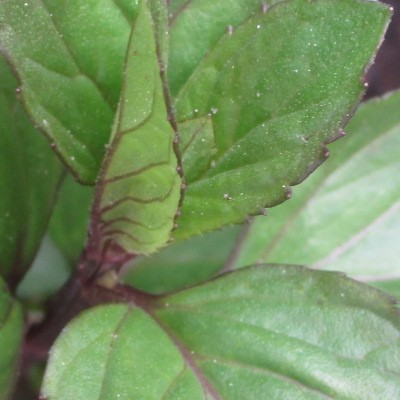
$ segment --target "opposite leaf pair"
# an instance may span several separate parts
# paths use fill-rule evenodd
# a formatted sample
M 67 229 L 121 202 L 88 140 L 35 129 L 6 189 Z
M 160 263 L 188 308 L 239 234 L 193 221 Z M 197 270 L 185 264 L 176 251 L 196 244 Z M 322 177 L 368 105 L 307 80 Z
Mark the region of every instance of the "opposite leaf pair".
M 95 261 L 100 268 L 117 267 L 128 257 L 155 252 L 173 238 L 175 242 L 243 220 L 291 196 L 290 186 L 300 182 L 327 157 L 326 145 L 339 136 L 363 91 L 362 77 L 384 31 L 390 12 L 381 4 L 356 0 L 295 0 L 268 4 L 252 0 L 240 1 L 216 0 L 171 1 L 167 8 L 163 1 L 16 1 L 6 0 L 0 3 L 0 44 L 22 85 L 17 91 L 36 125 L 49 137 L 56 152 L 82 183 L 96 184 L 83 269 Z M 65 328 L 52 349 L 42 388 L 43 398 L 54 399 L 234 399 L 316 398 L 383 399 L 400 397 L 399 312 L 390 296 L 331 272 L 314 271 L 296 267 L 270 265 L 243 269 L 190 289 L 158 297 L 128 287 L 127 304 L 101 306 L 85 312 Z M 13 224 L 24 234 L 12 236 L 13 247 L 5 248 L 4 274 L 12 284 L 27 268 L 43 233 L 62 170 L 55 161 L 50 174 L 31 195 L 43 209 L 35 210 L 33 228 L 18 216 L 18 203 L 13 209 Z M 23 323 L 19 307 L 2 287 L 0 303 L 0 349 L 5 358 L 0 370 L 0 398 L 10 396 Z M 275 218 L 271 237 L 261 241 L 259 232 L 266 233 L 262 222 L 254 221 L 238 252 L 228 259 L 229 269 L 277 258 L 287 222 Z M 158 290 L 151 283 L 142 288 L 149 292 L 165 292 L 198 282 L 215 273 L 214 268 L 199 279 L 191 269 L 189 279 L 172 277 Z M 14 110 L 9 88 L 4 86 L 5 122 L 16 125 L 7 111 Z M 0 162 L 7 167 L 4 194 L 11 184 L 12 162 L 5 149 Z M 29 155 L 20 176 L 48 159 L 45 148 L 39 161 Z M 295 263 L 289 234 L 281 252 Z M 7 149 L 19 147 L 5 134 L 0 135 Z M 21 247 L 28 255 L 22 261 L 13 259 Z M 394 203 L 398 192 L 394 188 L 384 204 Z M 1 205 L 6 210 L 13 204 L 11 195 Z M 385 105 L 397 104 L 398 96 L 393 96 Z M 136 275 L 132 286 L 142 287 Z M 100 288 L 87 286 L 86 293 Z
M 234 6 L 226 17 L 219 16 L 220 8 L 230 8 L 228 0 L 213 6 L 208 1 L 171 5 L 170 42 L 164 34 L 168 29 L 167 9 L 161 1 L 142 1 L 129 7 L 124 2 L 90 11 L 80 4 L 77 19 L 71 17 L 74 8 L 72 4 L 65 10 L 55 3 L 40 2 L 15 4 L 6 0 L 0 11 L 3 26 L 0 38 L 11 62 L 15 64 L 22 84 L 22 93 L 29 112 L 54 143 L 59 154 L 81 180 L 92 183 L 103 155 L 102 149 L 108 142 L 105 130 L 110 129 L 110 112 L 116 112 L 113 132 L 98 180 L 91 222 L 90 257 L 98 258 L 109 250 L 121 249 L 130 254 L 149 254 L 168 243 L 178 209 L 178 202 L 182 205 L 173 238 L 178 240 L 242 221 L 266 207 L 278 204 L 290 195 L 290 186 L 301 181 L 327 156 L 324 144 L 333 140 L 352 112 L 363 91 L 361 78 L 387 23 L 388 10 L 379 4 L 345 0 L 296 1 L 280 2 L 270 7 L 250 1 Z M 185 37 L 198 36 L 199 28 L 205 32 L 189 52 L 180 51 Z M 40 26 L 32 27 L 39 45 L 33 46 L 26 28 L 29 20 L 41 20 Z M 183 163 L 186 191 L 183 199 L 175 154 Z M 209 22 L 200 27 L 195 18 L 209 8 Z M 96 20 L 107 10 L 107 24 L 94 28 Z M 129 43 L 125 64 L 122 69 L 123 46 Z M 178 130 L 180 137 L 180 149 L 172 145 Z M 122 91 L 117 110 L 116 95 L 121 87 Z M 89 13 L 86 26 L 78 22 Z M 122 83 L 116 71 L 124 69 Z M 225 17 L 232 23 L 221 26 Z

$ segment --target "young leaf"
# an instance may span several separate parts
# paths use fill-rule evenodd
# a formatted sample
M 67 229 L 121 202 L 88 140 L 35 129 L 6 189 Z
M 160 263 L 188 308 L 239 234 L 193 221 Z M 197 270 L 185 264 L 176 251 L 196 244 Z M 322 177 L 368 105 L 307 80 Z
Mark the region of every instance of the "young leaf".
M 52 350 L 42 389 L 43 397 L 51 400 L 71 398 L 90 400 L 109 398 L 124 400 L 137 398 L 182 400 L 213 399 L 235 400 L 252 399 L 310 399 L 345 398 L 351 400 L 379 400 L 394 399 L 400 397 L 400 314 L 390 298 L 383 293 L 351 280 L 337 273 L 308 270 L 300 267 L 265 266 L 245 269 L 226 275 L 206 284 L 161 298 L 140 298 L 146 302 L 144 309 L 125 305 L 108 305 L 87 311 L 72 322 L 57 340 Z
M 115 111 L 117 107 L 121 86 L 122 67 L 130 31 L 131 22 L 136 13 L 136 2 L 104 0 L 100 1 L 90 0 L 55 1 L 41 0 L 4 0 L 0 6 L 0 47 L 14 67 L 21 85 L 21 91 L 26 108 L 36 124 L 54 144 L 54 148 L 74 174 L 83 182 L 94 183 L 104 152 L 104 146 L 108 141 Z
M 177 170 L 177 159 L 173 147 L 175 133 L 171 124 L 164 85 L 160 72 L 164 67 L 155 26 L 147 1 L 143 0 L 139 2 L 138 15 L 133 26 L 127 55 L 122 92 L 111 141 L 98 182 L 92 211 L 91 230 L 91 245 L 96 255 L 122 248 L 126 253 L 137 254 L 147 254 L 153 252 L 166 244 L 170 237 L 180 197 L 181 180 Z
M 232 33 L 225 34 L 203 60 L 180 91 L 176 101 L 178 123 L 187 125 L 189 121 L 210 116 L 214 134 L 215 148 L 208 170 L 199 174 L 195 167 L 183 172 L 197 178 L 188 185 L 178 229 L 174 233 L 175 239 L 182 239 L 229 224 L 242 222 L 248 215 L 260 213 L 263 207 L 276 205 L 290 196 L 290 186 L 302 181 L 328 154 L 323 144 L 332 140 L 348 118 L 363 91 L 362 78 L 364 70 L 381 39 L 390 13 L 383 4 L 354 0 L 319 0 L 311 2 L 304 0 L 277 3 L 266 12 L 261 10 L 241 25 Z
M 234 266 L 238 267 L 260 262 L 283 262 L 312 265 L 319 268 L 342 270 L 359 279 L 367 280 L 395 278 L 400 276 L 398 268 L 400 233 L 400 91 L 386 98 L 370 101 L 361 106 L 347 128 L 348 137 L 330 146 L 336 156 L 313 174 L 307 182 L 295 189 L 293 199 L 289 203 L 271 210 L 268 218 L 255 218 L 244 242 Z
M 20 105 L 16 97 L 16 82 L 2 58 L 0 58 L 0 203 L 0 275 L 7 278 L 12 286 L 16 284 L 32 262 L 46 229 L 62 172 L 62 167 L 52 152 L 49 145 L 35 128 L 31 124 Z
M 23 316 L 21 308 L 18 303 L 12 299 L 8 292 L 5 283 L 0 279 L 0 355 L 0 399 L 3 400 L 11 399 L 11 395 L 16 377 L 18 365 L 18 361 L 23 332 Z

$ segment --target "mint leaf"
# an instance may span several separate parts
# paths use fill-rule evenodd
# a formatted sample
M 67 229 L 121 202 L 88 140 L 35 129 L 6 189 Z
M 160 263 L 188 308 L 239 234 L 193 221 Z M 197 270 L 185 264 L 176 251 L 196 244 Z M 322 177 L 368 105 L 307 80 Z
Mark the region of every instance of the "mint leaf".
M 398 244 L 400 240 L 400 120 L 398 111 L 400 107 L 400 93 L 396 92 L 386 98 L 369 101 L 361 106 L 347 128 L 347 136 L 329 147 L 336 155 L 311 176 L 309 180 L 294 190 L 293 200 L 284 205 L 271 210 L 268 218 L 255 218 L 247 235 L 235 264 L 236 268 L 257 262 L 284 262 L 312 265 L 318 268 L 342 270 L 356 278 L 368 281 L 393 279 L 400 276 L 397 265 L 400 255 Z
M 71 175 L 67 175 L 62 184 L 49 226 L 49 232 L 52 239 L 62 252 L 72 266 L 77 264 L 81 253 L 84 247 L 86 239 L 91 205 L 92 204 L 94 191 L 93 187 L 84 186 L 75 181 Z
M 247 19 L 264 8 L 279 1 L 271 0 L 263 2 L 259 0 L 243 0 L 239 1 L 225 0 L 214 1 L 210 0 L 172 0 L 170 6 L 170 22 L 171 28 L 170 59 L 169 63 L 170 67 L 168 75 L 172 93 L 176 95 L 201 61 L 227 31 L 233 30 Z M 188 46 L 187 43 L 196 43 L 192 46 Z
M 400 332 L 400 315 L 389 296 L 351 280 L 338 273 L 314 271 L 298 267 L 276 266 L 261 266 L 246 269 L 223 276 L 207 284 L 166 297 L 162 301 L 164 308 L 156 311 L 156 315 L 184 348 L 190 349 L 196 364 L 223 399 L 264 398 L 325 398 L 378 399 L 395 398 L 400 395 L 399 364 L 391 360 L 390 351 L 398 361 Z
M 183 171 L 197 178 L 188 185 L 178 229 L 174 233 L 175 239 L 182 239 L 229 224 L 242 222 L 251 214 L 259 214 L 264 207 L 278 204 L 290 196 L 290 186 L 300 182 L 328 155 L 323 144 L 330 141 L 344 125 L 363 91 L 362 78 L 364 70 L 381 39 L 390 13 L 386 7 L 378 3 L 352 0 L 321 0 L 315 1 L 296 0 L 275 4 L 267 12 L 259 11 L 236 29 L 232 34 L 226 33 L 203 60 L 179 92 L 176 102 L 177 117 L 180 124 L 199 118 L 211 117 L 214 135 L 215 149 L 208 170 L 199 174 L 197 170 Z
M 212 157 L 215 152 L 214 132 L 211 118 L 208 116 L 201 118 L 197 118 L 180 124 L 179 127 L 180 141 L 179 145 L 182 156 L 182 162 L 185 173 L 185 182 L 188 184 L 194 181 L 200 177 L 202 173 L 206 172 L 209 167 Z
M 42 0 L 44 1 L 7 0 L 2 2 L 0 9 L 0 47 L 12 64 L 20 81 L 22 94 L 25 106 L 35 123 L 54 144 L 54 148 L 74 174 L 83 182 L 94 183 L 104 152 L 104 145 L 108 141 L 113 120 L 120 94 L 123 63 L 132 20 L 136 13 L 136 2 L 116 1 L 107 0 L 99 2 L 76 0 L 66 2 Z
M 161 399 L 171 386 L 170 394 L 164 399 L 176 399 L 180 388 L 173 385 L 177 376 L 184 381 L 184 390 L 189 389 L 189 397 L 195 399 L 202 391 L 191 370 L 186 368 L 183 357 L 165 333 L 143 310 L 123 305 L 100 306 L 84 313 L 71 323 L 57 341 L 51 352 L 50 360 L 45 374 L 42 391 L 43 397 L 49 399 L 65 399 L 72 398 L 89 400 L 102 399 Z
M 17 99 L 19 93 L 16 82 L 2 58 L 0 62 L 0 191 L 0 275 L 7 278 L 12 287 L 16 285 L 31 263 L 37 251 L 46 230 L 62 172 L 61 165 L 53 154 L 48 144 L 40 134 L 31 124 Z
M 30 268 L 17 288 L 16 294 L 18 298 L 26 304 L 43 304 L 44 301 L 55 295 L 58 290 L 65 284 L 70 275 L 71 270 L 71 266 L 63 256 L 60 251 L 55 245 L 49 236 L 45 236 L 42 242 L 36 257 Z
M 351 280 L 337 273 L 308 270 L 300 267 L 274 266 L 263 266 L 244 269 L 223 276 L 206 284 L 160 298 L 138 296 L 139 305 L 146 301 L 144 308 L 125 305 L 102 306 L 85 312 L 69 325 L 56 342 L 52 350 L 42 390 L 44 397 L 49 399 L 82 398 L 92 400 L 104 398 L 127 399 L 137 398 L 160 399 L 278 399 L 282 398 L 311 399 L 343 398 L 350 399 L 388 399 L 400 397 L 399 369 L 400 315 L 391 298 L 377 290 Z
M 98 180 L 92 212 L 89 248 L 96 255 L 122 251 L 131 254 L 148 254 L 165 245 L 169 241 L 180 196 L 181 180 L 177 170 L 177 159 L 173 147 L 175 133 L 169 121 L 171 113 L 166 104 L 166 95 L 160 71 L 164 67 L 156 31 L 152 14 L 145 0 L 139 3 L 138 15 L 133 26 L 125 65 L 123 87 L 111 142 Z
M 394 279 L 391 277 L 387 278 L 389 279 L 376 280 L 369 282 L 369 284 L 382 290 L 394 296 L 398 299 L 400 299 L 400 279 Z
M 240 226 L 225 227 L 222 231 L 215 231 L 202 236 L 197 236 L 182 242 L 175 244 L 173 243 L 164 249 L 148 257 L 141 257 L 135 260 L 123 278 L 125 282 L 139 289 L 149 293 L 159 294 L 173 291 L 204 282 L 217 274 L 222 268 L 225 262 L 229 260 L 230 253 L 234 250 L 237 238 L 241 230 Z
M 16 377 L 18 366 L 18 362 L 24 327 L 23 326 L 23 314 L 20 305 L 12 299 L 7 290 L 5 283 L 0 279 L 0 351 L 1 355 L 0 360 L 0 399 L 3 400 L 11 399 L 14 384 Z

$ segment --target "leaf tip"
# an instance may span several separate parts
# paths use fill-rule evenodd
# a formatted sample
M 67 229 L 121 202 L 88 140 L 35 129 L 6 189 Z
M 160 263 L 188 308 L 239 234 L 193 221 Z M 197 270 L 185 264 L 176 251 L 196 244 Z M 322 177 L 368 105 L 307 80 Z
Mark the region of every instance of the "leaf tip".
M 326 140 L 325 139 L 324 145 L 327 145 L 332 143 L 336 141 L 345 136 L 346 136 L 346 133 L 343 128 L 339 128 L 337 132 L 336 132 L 332 135 Z

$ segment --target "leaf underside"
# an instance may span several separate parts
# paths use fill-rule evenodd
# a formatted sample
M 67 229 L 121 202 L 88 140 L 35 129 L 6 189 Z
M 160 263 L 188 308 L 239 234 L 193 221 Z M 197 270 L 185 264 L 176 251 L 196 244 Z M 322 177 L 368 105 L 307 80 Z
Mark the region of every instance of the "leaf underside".
M 109 248 L 111 252 L 116 248 L 132 254 L 147 254 L 153 252 L 166 244 L 169 240 L 180 197 L 181 181 L 177 169 L 177 159 L 173 147 L 175 133 L 168 119 L 168 112 L 164 95 L 162 79 L 160 75 L 160 45 L 156 40 L 153 16 L 145 0 L 139 2 L 138 16 L 134 23 L 127 54 L 122 91 L 111 142 L 108 149 L 97 185 L 92 213 L 91 227 L 92 237 L 96 244 L 95 251 L 104 253 Z
M 346 278 L 341 274 L 308 270 L 300 267 L 274 266 L 263 266 L 244 269 L 221 277 L 203 285 L 154 300 L 146 310 L 128 305 L 112 305 L 99 307 L 86 312 L 72 322 L 58 340 L 52 350 L 42 390 L 45 397 L 52 400 L 70 398 L 93 400 L 103 398 L 130 399 L 135 398 L 160 399 L 279 399 L 283 398 L 312 399 L 342 398 L 362 400 L 398 398 L 400 394 L 400 325 L 399 312 L 390 298 L 383 293 Z

